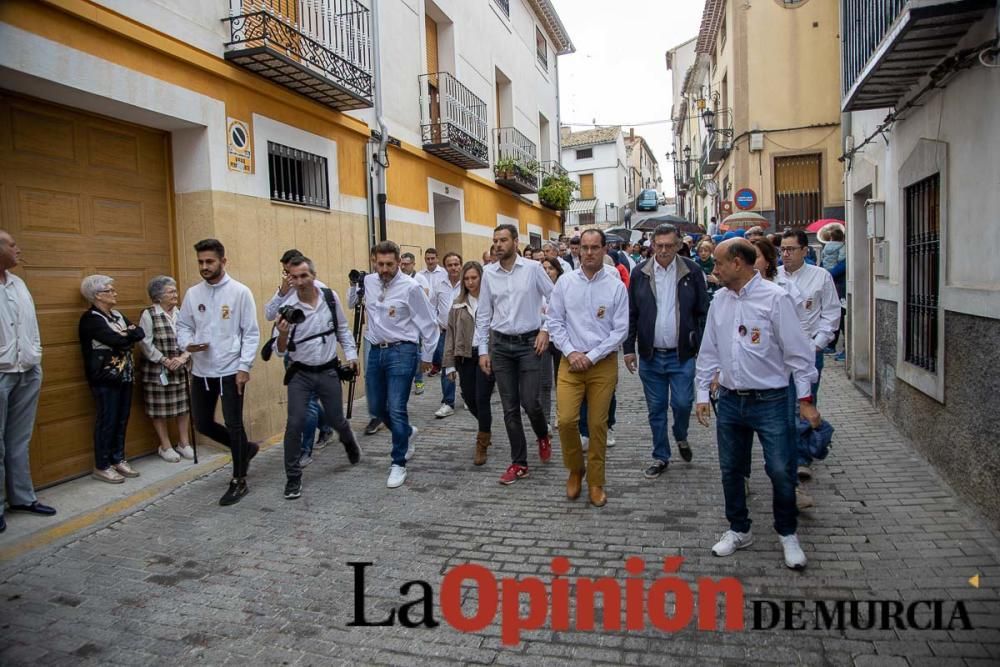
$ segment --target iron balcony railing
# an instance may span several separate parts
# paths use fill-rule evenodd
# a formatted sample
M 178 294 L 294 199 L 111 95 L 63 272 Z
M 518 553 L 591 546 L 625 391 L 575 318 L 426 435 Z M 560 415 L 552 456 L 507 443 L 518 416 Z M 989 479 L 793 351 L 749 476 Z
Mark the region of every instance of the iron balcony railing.
M 223 20 L 229 24 L 230 41 L 226 43 L 225 58 L 264 77 L 339 110 L 361 109 L 373 106 L 373 84 L 370 27 L 370 11 L 357 0 L 230 0 L 230 16 Z
M 893 106 L 953 51 L 974 23 L 982 18 L 996 0 L 841 0 L 842 34 L 842 109 L 852 111 Z
M 540 173 L 542 177 L 549 176 L 568 176 L 568 171 L 557 161 L 549 160 L 540 162 Z
M 497 183 L 515 192 L 524 194 L 538 191 L 539 167 L 537 160 L 537 150 L 535 144 L 513 127 L 502 127 L 495 130 L 496 156 L 494 171 Z
M 485 168 L 489 166 L 489 152 L 486 104 L 448 72 L 439 72 L 419 75 L 422 143 L 425 150 L 452 163 L 467 169 Z

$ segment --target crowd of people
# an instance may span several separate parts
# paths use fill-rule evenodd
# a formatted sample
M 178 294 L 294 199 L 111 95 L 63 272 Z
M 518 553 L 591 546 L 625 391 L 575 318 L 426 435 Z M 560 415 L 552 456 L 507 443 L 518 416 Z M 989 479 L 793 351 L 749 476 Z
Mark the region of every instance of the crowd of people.
M 797 484 L 811 477 L 809 452 L 798 445 L 800 420 L 818 428 L 822 422 L 816 407 L 824 350 L 837 336 L 842 320 L 835 270 L 843 260 L 842 235 L 831 234 L 820 265 L 810 264 L 808 237 L 798 229 L 767 237 L 760 228 L 722 238 L 684 236 L 672 225 L 659 225 L 649 238 L 632 245 L 608 239 L 603 230 L 587 229 L 566 239 L 522 248 L 516 225 L 499 225 L 481 263 L 427 249 L 424 270 L 416 271 L 416 258 L 389 240 L 372 247 L 370 273 L 357 275 L 347 294 L 348 308 L 363 307 L 365 323 L 363 340 L 369 436 L 384 426 L 392 434 L 388 488 L 404 485 L 418 432 L 407 414 L 409 397 L 423 392 L 426 378 L 440 375 L 442 402 L 434 417 L 444 419 L 454 414 L 456 389 L 478 426 L 470 449 L 474 466 L 487 464 L 492 443 L 491 396 L 498 390 L 511 459 L 498 480 L 506 486 L 529 477 L 533 459 L 522 415 L 526 415 L 541 464 L 551 460 L 553 431 L 558 431 L 568 500 L 577 500 L 586 484 L 588 502 L 597 508 L 606 505 L 606 450 L 613 445 L 620 349 L 626 371 L 640 375 L 653 443 L 643 477 L 653 481 L 668 471 L 675 449 L 685 463 L 695 458 L 688 439 L 691 413 L 706 427 L 714 410 L 728 528 L 712 552 L 725 557 L 753 543 L 747 500 L 753 434 L 761 443 L 773 493 L 774 522 L 788 567 L 802 568 L 807 563 L 796 536 L 798 510 L 813 503 Z M 138 381 L 159 442 L 159 455 L 171 463 L 194 457 L 188 426 L 232 450 L 233 475 L 219 504 L 236 504 L 248 491 L 247 474 L 260 445 L 248 440 L 243 420 L 244 391 L 258 352 L 267 360 L 275 352 L 284 362 L 288 412 L 283 444 L 287 500 L 301 497 L 303 469 L 337 435 L 353 465 L 363 452 L 345 416 L 341 384 L 359 372 L 359 352 L 338 294 L 318 280 L 314 262 L 295 248 L 281 256 L 281 282 L 263 311 L 274 328 L 262 351 L 253 294 L 226 273 L 226 250 L 218 240 L 205 239 L 194 246 L 202 280 L 180 298 L 175 280 L 157 275 L 148 285 L 150 303 L 135 325 L 118 310 L 113 277 L 88 275 L 80 290 L 91 306 L 80 318 L 79 335 L 86 376 L 96 403 L 93 478 L 117 484 L 139 474 L 126 460 L 124 445 L 134 383 Z M 10 235 L 0 231 L 0 283 L 9 297 L 0 306 L 15 315 L 3 318 L 0 394 L 7 404 L 3 458 L 11 508 L 54 515 L 34 497 L 26 452 L 40 385 L 40 342 L 30 295 L 21 280 L 7 271 L 17 264 L 17 247 Z M 141 349 L 139 368 L 133 368 L 133 347 Z M 220 401 L 224 425 L 214 421 Z M 170 438 L 171 421 L 176 422 L 177 442 Z

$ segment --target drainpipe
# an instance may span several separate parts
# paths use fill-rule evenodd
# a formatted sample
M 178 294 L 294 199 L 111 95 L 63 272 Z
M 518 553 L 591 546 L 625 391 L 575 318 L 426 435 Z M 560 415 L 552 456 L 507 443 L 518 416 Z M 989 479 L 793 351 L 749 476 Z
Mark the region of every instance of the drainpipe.
M 378 240 L 387 240 L 386 204 L 387 200 L 386 187 L 386 170 L 389 164 L 387 150 L 389 135 L 383 114 L 382 99 L 382 85 L 380 45 L 381 39 L 380 0 L 372 0 L 372 18 L 373 36 L 372 45 L 374 80 L 374 111 L 380 137 L 376 153 L 373 158 L 375 173 L 375 203 L 378 219 Z

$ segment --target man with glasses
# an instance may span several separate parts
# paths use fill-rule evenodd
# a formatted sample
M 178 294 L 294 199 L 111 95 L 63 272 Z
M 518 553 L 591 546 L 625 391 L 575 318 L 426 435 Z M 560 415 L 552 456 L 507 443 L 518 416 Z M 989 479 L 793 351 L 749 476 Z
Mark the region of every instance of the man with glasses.
M 669 224 L 661 224 L 655 229 L 652 244 L 655 256 L 632 271 L 629 290 L 630 302 L 629 333 L 624 343 L 626 369 L 633 374 L 638 368 L 645 395 L 653 441 L 653 461 L 643 474 L 648 479 L 657 479 L 667 468 L 672 454 L 667 435 L 667 407 L 671 407 L 674 417 L 673 434 L 683 461 L 692 461 L 692 452 L 687 441 L 689 424 L 694 398 L 695 360 L 703 332 L 710 303 L 704 273 L 693 260 L 678 255 L 681 247 L 680 235 L 676 227 Z M 637 338 L 640 360 L 635 354 Z
M 806 253 L 808 249 L 808 237 L 802 229 L 786 229 L 782 235 L 780 250 L 783 263 L 779 270 L 779 281 L 783 279 L 795 285 L 801 295 L 804 314 L 803 328 L 815 349 L 815 363 L 817 377 L 811 388 L 813 402 L 817 402 L 824 356 L 822 351 L 832 340 L 839 327 L 840 315 L 840 302 L 831 274 L 821 267 L 806 263 Z M 799 478 L 810 479 L 812 475 L 808 467 L 811 462 L 807 452 L 799 453 Z

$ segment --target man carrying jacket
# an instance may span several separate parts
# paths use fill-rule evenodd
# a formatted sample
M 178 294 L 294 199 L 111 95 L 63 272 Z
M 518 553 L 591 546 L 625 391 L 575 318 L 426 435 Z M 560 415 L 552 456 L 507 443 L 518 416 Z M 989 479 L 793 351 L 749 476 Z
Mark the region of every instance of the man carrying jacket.
M 667 469 L 671 455 L 667 432 L 667 406 L 671 407 L 674 417 L 673 434 L 682 458 L 686 461 L 692 460 L 692 452 L 686 441 L 694 399 L 695 358 L 704 329 L 709 305 L 707 287 L 702 270 L 689 258 L 677 256 L 682 241 L 676 226 L 661 223 L 655 230 L 652 241 L 653 257 L 632 270 L 629 289 L 630 301 L 629 333 L 624 343 L 626 369 L 633 374 L 638 368 L 645 395 L 653 441 L 652 464 L 643 472 L 646 479 L 656 479 Z M 639 359 L 634 354 L 638 337 Z

